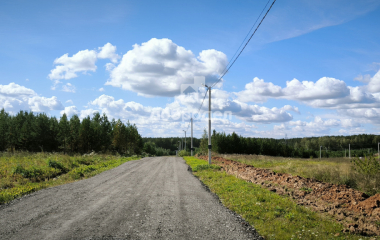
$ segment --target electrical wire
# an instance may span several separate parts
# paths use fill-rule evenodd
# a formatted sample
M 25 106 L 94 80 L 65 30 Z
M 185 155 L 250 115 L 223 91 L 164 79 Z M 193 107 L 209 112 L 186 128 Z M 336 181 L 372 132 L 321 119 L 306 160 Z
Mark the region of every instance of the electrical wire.
M 211 87 L 214 87 L 217 83 L 221 81 L 221 80 L 226 74 L 229 70 L 234 64 L 246 47 L 258 29 L 269 12 L 276 1 L 277 0 L 274 0 L 269 8 L 263 17 L 253 33 L 252 33 L 250 37 L 244 46 L 234 60 L 227 69 L 222 75 L 219 79 L 219 80 L 214 83 Z
M 239 50 L 246 40 L 247 38 L 250 34 L 252 30 L 256 24 L 257 22 L 260 18 L 266 8 L 271 0 L 268 0 L 266 4 L 259 15 L 249 31 L 240 45 L 234 54 L 231 58 L 226 66 L 223 70 L 222 73 L 224 73 L 232 61 L 235 57 L 236 55 L 239 51 Z

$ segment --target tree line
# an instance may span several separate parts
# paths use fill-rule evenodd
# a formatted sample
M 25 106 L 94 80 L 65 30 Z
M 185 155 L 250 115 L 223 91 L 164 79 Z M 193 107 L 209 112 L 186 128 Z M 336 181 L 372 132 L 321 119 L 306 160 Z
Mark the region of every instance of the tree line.
M 377 153 L 380 140 L 380 135 L 363 134 L 348 136 L 330 136 L 312 137 L 285 139 L 261 138 L 242 137 L 234 132 L 231 134 L 226 134 L 223 132 L 216 132 L 214 129 L 212 136 L 212 152 L 231 154 L 251 154 L 275 156 L 308 158 L 313 157 L 319 157 L 321 152 L 322 157 L 342 157 L 349 156 L 349 144 L 351 151 L 351 156 L 356 157 L 362 157 Z M 200 153 L 207 153 L 208 143 L 207 132 L 205 131 L 200 142 Z
M 183 145 L 182 149 L 184 149 L 185 147 L 185 138 L 174 137 L 162 138 L 157 138 L 145 137 L 147 138 L 143 138 L 144 144 L 150 143 L 149 146 L 150 149 L 156 148 L 160 148 L 164 149 L 168 151 L 169 155 L 175 155 L 175 151 L 180 147 L 178 146 Z M 191 144 L 191 138 L 187 137 L 186 139 L 186 150 L 190 152 Z M 198 148 L 200 143 L 200 139 L 194 138 L 193 139 L 193 146 L 194 148 Z
M 13 116 L 9 114 L 3 108 L 0 112 L 0 151 L 25 151 L 38 152 L 42 151 L 51 152 L 58 152 L 83 153 L 92 151 L 101 152 L 115 151 L 125 154 L 140 154 L 143 148 L 143 141 L 141 136 L 138 132 L 136 125 L 128 122 L 125 124 L 119 119 L 109 121 L 105 114 L 94 113 L 91 119 L 89 116 L 81 120 L 76 114 L 69 119 L 66 114 L 62 115 L 59 120 L 55 117 L 49 117 L 44 113 L 33 114 L 33 112 L 21 111 Z

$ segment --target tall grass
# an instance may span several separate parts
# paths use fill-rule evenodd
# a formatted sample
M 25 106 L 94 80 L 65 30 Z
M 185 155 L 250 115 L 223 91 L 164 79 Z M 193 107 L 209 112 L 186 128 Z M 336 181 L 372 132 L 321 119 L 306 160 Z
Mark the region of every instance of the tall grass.
M 375 157 L 355 158 L 331 158 L 313 159 L 276 157 L 257 155 L 221 154 L 217 156 L 236 161 L 249 165 L 260 168 L 270 169 L 276 172 L 301 176 L 307 178 L 312 178 L 317 180 L 334 184 L 346 185 L 353 188 L 364 192 L 370 196 L 380 192 L 380 165 L 378 161 Z
M 67 183 L 79 179 L 93 176 L 101 172 L 112 168 L 118 166 L 123 163 L 132 160 L 139 159 L 137 156 L 128 158 L 118 156 L 104 155 L 80 156 L 82 155 L 70 156 L 61 154 L 41 153 L 33 153 L 21 152 L 16 154 L 8 153 L 0 153 L 0 204 L 8 202 L 14 199 L 37 190 L 48 187 Z

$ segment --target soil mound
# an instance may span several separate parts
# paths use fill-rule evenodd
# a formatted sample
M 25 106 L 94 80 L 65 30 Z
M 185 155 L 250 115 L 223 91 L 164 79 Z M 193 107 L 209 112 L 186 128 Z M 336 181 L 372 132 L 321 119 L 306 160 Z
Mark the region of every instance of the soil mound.
M 257 168 L 253 166 L 244 164 L 234 161 L 225 159 L 221 157 L 212 157 L 213 163 L 219 165 L 228 173 L 250 182 L 261 185 L 278 194 L 283 195 L 288 195 L 294 199 L 298 204 L 306 206 L 316 211 L 322 212 L 331 215 L 338 221 L 343 223 L 346 228 L 344 231 L 366 235 L 380 235 L 380 230 L 376 222 L 380 221 L 380 194 L 369 197 L 364 193 L 344 185 L 336 185 L 298 176 L 293 176 L 289 174 L 277 173 L 267 169 Z M 199 159 L 208 160 L 207 156 L 200 156 Z

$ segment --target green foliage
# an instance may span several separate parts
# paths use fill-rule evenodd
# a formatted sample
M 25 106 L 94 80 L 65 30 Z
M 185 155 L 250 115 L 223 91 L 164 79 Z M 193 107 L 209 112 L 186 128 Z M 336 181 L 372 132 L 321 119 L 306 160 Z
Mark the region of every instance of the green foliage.
M 131 155 L 141 153 L 143 146 L 142 138 L 134 124 L 124 123 L 120 120 L 109 122 L 106 115 L 101 116 L 99 113 L 95 113 L 91 119 L 89 115 L 81 121 L 76 114 L 69 119 L 65 113 L 58 121 L 55 117 L 48 117 L 45 113 L 35 115 L 33 112 L 27 112 L 21 111 L 14 116 L 10 116 L 3 108 L 0 112 L 0 151 L 6 151 L 13 152 L 18 151 L 41 152 L 62 152 L 71 154 L 76 153 L 84 153 L 93 151 L 106 153 L 108 151 Z
M 375 157 L 371 156 L 370 157 L 358 158 L 353 158 L 351 161 L 353 164 L 354 169 L 359 173 L 369 177 L 372 176 L 378 175 L 380 172 L 380 166 L 379 162 Z
M 148 142 L 154 143 L 156 148 L 160 148 L 165 149 L 169 151 L 168 154 L 164 154 L 167 155 L 175 155 L 177 150 L 178 150 L 179 144 L 178 142 L 182 142 L 182 141 L 186 140 L 178 137 L 170 137 L 168 138 L 143 138 L 143 140 L 144 144 Z M 190 151 L 191 144 L 191 140 L 187 135 L 186 146 L 186 151 Z M 193 144 L 194 148 L 198 148 L 200 143 L 200 139 L 194 138 L 193 139 Z
M 179 151 L 178 155 L 181 157 L 188 156 L 190 156 L 190 153 L 189 152 L 185 150 L 180 150 L 182 151 Z
M 343 226 L 332 219 L 298 205 L 290 197 L 281 196 L 257 185 L 237 178 L 224 172 L 211 169 L 205 169 L 194 173 L 203 183 L 209 187 L 211 191 L 217 194 L 223 204 L 230 209 L 240 215 L 258 231 L 258 233 L 266 239 L 359 239 L 364 237 L 346 233 L 342 233 Z M 205 164 L 204 160 L 196 159 L 192 157 L 184 157 L 185 161 L 192 169 Z M 337 233 L 341 233 L 339 237 L 333 236 Z
M 64 173 L 64 172 L 68 171 L 67 170 L 62 163 L 51 159 L 48 159 L 48 165 L 49 167 L 57 169 Z
M 169 149 L 165 149 L 160 147 L 157 147 L 154 142 L 145 142 L 144 144 L 143 151 L 149 155 L 152 156 L 166 156 L 170 155 L 170 151 Z
M 204 170 L 208 170 L 212 169 L 216 170 L 220 170 L 221 168 L 220 166 L 216 165 L 202 164 L 204 165 L 198 165 L 191 170 L 195 172 L 196 172 Z

